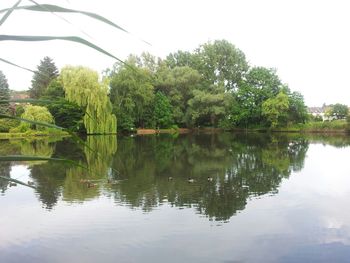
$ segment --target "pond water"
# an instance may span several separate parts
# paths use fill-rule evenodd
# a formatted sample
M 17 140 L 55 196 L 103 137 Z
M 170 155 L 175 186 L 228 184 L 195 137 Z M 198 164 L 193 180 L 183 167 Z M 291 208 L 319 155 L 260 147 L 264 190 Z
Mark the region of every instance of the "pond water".
M 60 161 L 0 162 L 0 262 L 54 263 L 59 262 L 350 262 L 350 212 L 349 208 L 350 192 L 350 138 L 343 136 L 304 136 L 296 134 L 222 134 L 201 134 L 122 137 L 106 136 L 88 136 L 85 147 L 79 146 L 70 139 L 10 140 L 0 140 L 0 155 L 32 155 L 73 160 L 74 164 Z M 8 177 L 23 182 L 13 186 Z

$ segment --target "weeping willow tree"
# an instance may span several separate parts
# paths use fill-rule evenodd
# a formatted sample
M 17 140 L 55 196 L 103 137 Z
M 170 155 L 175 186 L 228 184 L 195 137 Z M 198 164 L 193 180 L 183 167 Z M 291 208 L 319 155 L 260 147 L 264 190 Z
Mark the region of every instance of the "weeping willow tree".
M 66 99 L 71 102 L 73 102 L 86 109 L 84 117 L 84 124 L 88 134 L 105 134 L 116 133 L 117 129 L 117 123 L 116 116 L 112 112 L 112 105 L 108 96 L 108 86 L 106 82 L 99 82 L 98 73 L 88 68 L 80 66 L 77 67 L 67 66 L 61 70 L 61 78 L 65 92 Z

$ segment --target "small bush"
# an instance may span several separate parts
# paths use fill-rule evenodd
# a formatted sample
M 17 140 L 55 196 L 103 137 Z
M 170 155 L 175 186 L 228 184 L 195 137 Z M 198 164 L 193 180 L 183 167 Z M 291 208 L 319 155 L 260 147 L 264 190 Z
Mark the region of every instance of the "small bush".
M 23 123 L 18 126 L 9 130 L 10 133 L 24 133 L 28 131 L 29 130 L 30 130 L 28 126 L 29 125 L 23 125 Z
M 178 125 L 174 124 L 170 126 L 170 129 L 174 129 L 174 130 L 178 131 L 179 129 Z
M 4 119 L 0 119 L 0 132 L 4 132 L 6 133 L 10 131 L 12 129 L 18 126 L 21 123 L 17 120 L 10 119 L 2 118 Z
M 335 129 L 333 130 L 346 129 L 347 124 L 345 120 L 333 120 L 333 121 L 315 122 L 310 122 L 306 124 L 305 123 L 305 128 L 308 129 L 314 129 L 318 130 L 319 129 L 331 129 L 329 130 Z

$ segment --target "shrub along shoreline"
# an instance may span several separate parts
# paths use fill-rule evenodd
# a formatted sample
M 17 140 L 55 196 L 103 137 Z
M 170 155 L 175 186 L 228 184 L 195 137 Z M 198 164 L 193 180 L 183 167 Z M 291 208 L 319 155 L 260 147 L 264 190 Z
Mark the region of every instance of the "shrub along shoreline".
M 286 127 L 274 128 L 268 128 L 264 127 L 258 128 L 234 128 L 230 129 L 216 128 L 207 127 L 203 128 L 190 128 L 168 129 L 137 129 L 135 134 L 142 135 L 154 134 L 171 133 L 169 134 L 177 133 L 181 134 L 190 133 L 194 133 L 198 132 L 203 133 L 213 133 L 226 131 L 227 132 L 282 132 L 290 133 L 288 132 L 299 133 L 313 133 L 334 134 L 332 133 L 340 134 L 338 133 L 345 134 L 350 132 L 345 121 L 337 121 L 337 123 L 335 124 L 331 122 L 324 123 L 320 122 L 310 122 L 310 123 L 294 125 Z
M 266 127 L 244 128 L 235 128 L 227 129 L 211 127 L 181 128 L 157 129 L 140 128 L 128 131 L 127 133 L 130 133 L 139 135 L 162 134 L 176 134 L 199 133 L 216 133 L 225 131 L 228 132 L 264 132 L 309 133 L 338 134 L 345 134 L 350 133 L 350 128 L 349 130 L 348 123 L 344 120 L 334 120 L 336 121 L 324 122 L 310 122 L 303 124 L 292 125 L 285 127 L 270 128 Z M 59 130 L 51 129 L 43 131 L 39 131 L 31 130 L 21 133 L 6 133 L 0 132 L 0 139 L 20 138 L 41 137 L 54 137 L 58 136 L 62 137 L 70 137 L 69 133 Z M 125 132 L 119 132 L 115 134 L 122 134 Z
M 59 130 L 51 130 L 49 131 L 33 131 L 21 133 L 5 133 L 1 132 L 0 135 L 0 139 L 19 139 L 24 138 L 43 137 L 68 137 L 70 136 L 68 132 L 63 131 Z

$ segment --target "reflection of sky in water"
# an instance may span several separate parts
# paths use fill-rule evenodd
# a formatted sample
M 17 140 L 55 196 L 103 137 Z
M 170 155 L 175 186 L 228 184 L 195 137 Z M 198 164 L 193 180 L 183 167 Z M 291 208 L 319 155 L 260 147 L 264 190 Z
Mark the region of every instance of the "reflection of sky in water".
M 51 210 L 43 209 L 32 189 L 21 186 L 9 189 L 5 196 L 0 197 L 1 214 L 0 219 L 1 230 L 0 243 L 0 262 L 182 262 L 349 262 L 350 254 L 350 213 L 348 209 L 348 200 L 350 200 L 350 170 L 348 160 L 350 153 L 350 148 L 336 148 L 313 143 L 309 148 L 303 169 L 283 180 L 276 196 L 267 195 L 249 200 L 245 209 L 231 218 L 228 223 L 221 223 L 209 220 L 192 209 L 178 209 L 166 203 L 149 213 L 115 204 L 114 200 L 103 196 L 84 203 L 68 203 L 61 201 Z M 29 172 L 25 166 L 14 166 L 11 171 L 12 177 L 27 181 Z

